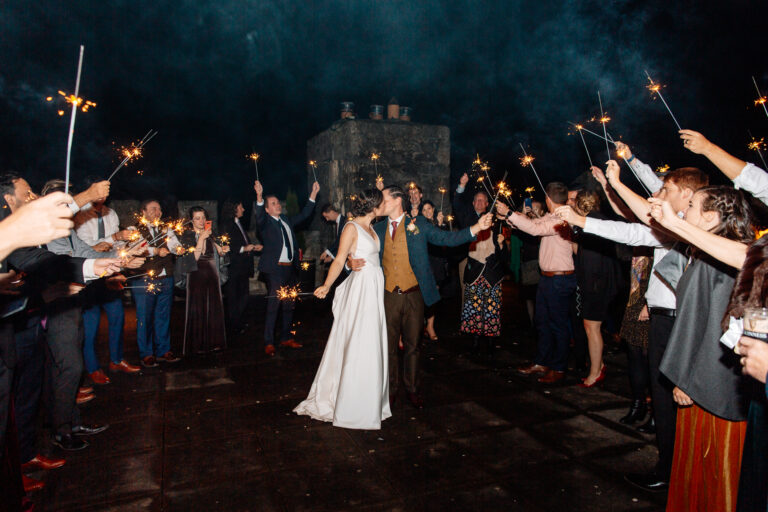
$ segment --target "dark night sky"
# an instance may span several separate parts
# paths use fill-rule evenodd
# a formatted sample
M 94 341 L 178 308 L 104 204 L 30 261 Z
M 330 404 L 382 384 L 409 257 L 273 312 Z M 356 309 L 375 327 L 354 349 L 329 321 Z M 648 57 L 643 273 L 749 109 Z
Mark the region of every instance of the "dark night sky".
M 601 90 L 614 137 L 621 135 L 649 164 L 698 165 L 716 174 L 701 158 L 682 150 L 667 111 L 647 93 L 643 68 L 666 86 L 665 96 L 683 126 L 698 130 L 742 158 L 757 158 L 746 149 L 748 127 L 757 137 L 768 136 L 768 119 L 753 106 L 752 74 L 768 93 L 765 26 L 768 15 L 768 2 L 745 2 L 593 1 L 581 2 L 446 0 L 407 1 L 331 0 L 310 2 L 269 0 L 40 1 L 2 1 L 0 17 L 0 168 L 20 171 L 38 186 L 47 178 L 63 176 L 68 115 L 60 118 L 46 96 L 73 91 L 78 44 L 86 44 L 81 96 L 99 103 L 97 108 L 77 117 L 73 157 L 75 184 L 87 174 L 108 175 L 115 163 L 111 142 L 122 144 L 141 137 L 150 127 L 160 130 L 141 160 L 116 177 L 112 194 L 120 198 L 170 193 L 182 198 L 219 197 L 248 191 L 254 175 L 244 155 L 253 149 L 263 154 L 261 165 L 266 188 L 283 193 L 290 187 L 305 195 L 306 140 L 336 120 L 341 100 L 355 101 L 360 116 L 366 116 L 369 103 L 385 103 L 393 95 L 414 109 L 414 121 L 449 125 L 452 131 L 452 170 L 454 181 L 478 151 L 500 173 L 508 167 L 514 186 L 534 182 L 529 170 L 518 166 L 518 141 L 530 146 L 543 179 L 572 179 L 586 168 L 586 156 L 577 137 L 568 135 L 567 120 L 584 120 L 598 112 L 596 90 Z M 605 149 L 599 140 L 587 138 L 595 160 L 605 161 Z

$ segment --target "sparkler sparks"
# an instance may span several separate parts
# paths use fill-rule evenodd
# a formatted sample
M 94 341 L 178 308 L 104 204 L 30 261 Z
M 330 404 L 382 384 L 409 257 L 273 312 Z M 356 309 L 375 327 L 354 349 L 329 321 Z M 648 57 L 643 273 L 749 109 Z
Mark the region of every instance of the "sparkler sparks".
M 755 102 L 755 106 L 761 105 L 763 109 L 768 117 L 768 109 L 766 106 L 766 102 L 768 102 L 768 98 L 762 95 L 754 76 L 752 78 L 756 90 L 759 98 Z
M 441 187 L 438 188 L 438 191 L 441 195 L 440 211 L 442 212 L 443 210 L 443 201 L 447 190 L 446 188 L 441 186 Z
M 583 125 L 579 124 L 575 124 L 574 126 L 580 137 L 582 141 L 585 151 L 587 155 L 590 166 L 590 169 L 593 165 L 593 164 L 590 153 L 585 141 L 582 131 L 584 129 Z
M 524 155 L 526 156 L 520 158 L 521 164 L 524 167 L 531 165 L 535 158 L 531 155 Z M 528 191 L 528 189 L 525 190 Z
M 97 103 L 72 94 L 69 95 L 59 89 L 58 94 L 65 103 L 71 105 L 76 108 L 79 108 L 81 112 L 88 112 L 89 109 L 97 106 Z M 55 97 L 49 96 L 45 98 L 47 102 L 53 102 L 54 98 Z M 59 110 L 59 115 L 63 115 L 64 110 Z
M 545 196 L 549 197 L 544 186 L 543 185 L 535 168 L 533 164 L 535 157 L 529 155 L 522 144 L 523 143 L 519 143 L 519 145 L 523 151 L 524 157 L 520 159 L 523 167 L 529 166 L 533 172 L 536 178 L 545 194 Z
M 276 294 L 272 296 L 267 296 L 267 298 L 276 298 L 279 300 L 295 300 L 300 297 L 305 296 L 311 296 L 314 294 L 311 292 L 301 292 L 300 287 L 298 285 L 291 287 L 285 286 L 281 287 L 276 290 Z
M 253 161 L 255 168 L 256 176 L 256 180 L 259 181 L 258 161 L 260 157 L 260 153 L 253 152 L 247 155 L 246 154 L 246 158 L 252 161 Z
M 647 88 L 652 94 L 656 94 L 662 102 L 673 120 L 679 131 L 681 127 L 671 110 L 664 97 L 661 92 L 662 86 L 654 81 L 646 70 L 645 73 L 649 81 Z
M 608 138 L 606 129 L 606 125 L 610 118 L 606 116 L 604 112 L 601 98 L 600 91 L 597 91 L 598 98 L 600 107 L 601 116 L 599 120 L 602 125 L 608 157 L 610 158 L 610 149 L 608 143 Z
M 121 146 L 118 150 L 118 154 L 123 157 L 121 161 L 109 177 L 107 181 L 110 181 L 120 169 L 131 161 L 140 158 L 143 154 L 143 148 L 158 132 L 154 130 L 149 130 L 143 138 L 137 142 L 132 143 L 128 146 Z M 137 174 L 143 174 L 143 170 Z
M 302 262 L 300 265 L 301 270 L 305 271 L 309 270 L 310 266 L 310 263 L 308 262 Z
M 660 174 L 663 174 L 669 171 L 670 167 L 667 163 L 663 165 L 656 168 L 656 172 Z
M 763 165 L 763 169 L 767 168 L 765 159 L 762 153 L 762 150 L 765 149 L 766 145 L 763 138 L 758 140 L 753 138 L 751 142 L 748 144 L 748 148 L 757 152 L 761 160 Z

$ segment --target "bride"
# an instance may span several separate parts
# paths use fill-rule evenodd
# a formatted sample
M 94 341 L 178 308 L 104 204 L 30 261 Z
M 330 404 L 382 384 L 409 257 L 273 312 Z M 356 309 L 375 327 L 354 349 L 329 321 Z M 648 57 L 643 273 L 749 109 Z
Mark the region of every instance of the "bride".
M 364 258 L 367 262 L 360 271 L 351 273 L 336 289 L 332 307 L 334 322 L 317 372 L 307 398 L 294 409 L 297 414 L 306 415 L 318 420 L 332 422 L 334 426 L 355 429 L 380 429 L 381 421 L 391 416 L 388 392 L 388 343 L 383 300 L 384 292 L 384 279 L 380 263 L 380 242 L 371 225 L 376 216 L 381 215 L 382 193 L 377 188 L 360 193 L 352 203 L 351 213 L 354 217 L 344 228 L 340 237 L 338 252 L 330 268 L 324 284 L 315 290 L 314 295 L 321 299 L 326 297 L 331 286 L 341 272 L 349 254 L 356 258 Z

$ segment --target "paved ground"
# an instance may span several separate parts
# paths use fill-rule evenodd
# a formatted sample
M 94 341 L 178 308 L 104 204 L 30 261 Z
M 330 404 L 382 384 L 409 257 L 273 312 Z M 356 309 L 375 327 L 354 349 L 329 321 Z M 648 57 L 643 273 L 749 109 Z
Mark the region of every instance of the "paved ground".
M 86 421 L 109 422 L 112 428 L 93 439 L 90 449 L 67 456 L 67 464 L 59 470 L 35 474 L 47 483 L 45 490 L 32 496 L 43 510 L 290 511 L 294 510 L 491 511 L 586 511 L 663 510 L 665 497 L 638 491 L 622 480 L 621 472 L 651 468 L 655 457 L 652 439 L 616 422 L 628 407 L 625 357 L 614 347 L 607 356 L 608 378 L 601 390 L 575 387 L 576 375 L 556 387 L 545 387 L 513 371 L 532 351 L 533 340 L 514 311 L 505 316 L 505 333 L 491 359 L 469 353 L 466 340 L 456 335 L 458 304 L 447 304 L 438 318 L 440 342 L 427 344 L 423 352 L 423 389 L 427 407 L 420 412 L 401 402 L 379 432 L 343 430 L 290 413 L 292 408 L 307 395 L 331 323 L 329 303 L 311 300 L 299 303 L 296 329 L 306 348 L 296 351 L 281 350 L 272 360 L 253 348 L 263 326 L 258 320 L 222 354 L 132 376 L 119 375 L 82 409 Z M 135 317 L 131 309 L 127 314 L 126 345 L 129 359 L 135 362 Z M 183 306 L 174 306 L 174 346 L 179 346 L 183 327 Z M 248 312 L 253 319 L 262 317 L 264 299 L 253 299 Z M 510 310 L 516 302 L 513 288 L 507 287 L 504 299 Z M 42 452 L 57 454 L 45 441 L 41 439 Z

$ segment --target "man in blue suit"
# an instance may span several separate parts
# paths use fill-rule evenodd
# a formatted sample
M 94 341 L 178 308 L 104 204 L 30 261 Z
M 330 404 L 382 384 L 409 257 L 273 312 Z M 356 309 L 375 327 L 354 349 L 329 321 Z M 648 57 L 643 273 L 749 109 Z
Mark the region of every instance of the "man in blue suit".
M 380 241 L 380 255 L 385 281 L 385 292 L 384 301 L 388 338 L 390 393 L 391 401 L 396 399 L 400 380 L 397 352 L 398 341 L 402 337 L 404 347 L 403 382 L 410 402 L 417 408 L 423 408 L 423 401 L 418 392 L 418 376 L 421 333 L 424 326 L 424 307 L 436 303 L 440 297 L 430 264 L 427 248 L 428 244 L 440 246 L 456 246 L 471 242 L 476 234 L 491 225 L 492 217 L 490 213 L 480 217 L 476 224 L 457 232 L 445 231 L 436 227 L 421 215 L 414 217 L 407 215 L 409 201 L 404 191 L 398 185 L 383 188 L 383 210 L 388 218 L 373 225 Z M 349 259 L 349 265 L 354 271 L 362 268 L 364 260 Z
M 296 225 L 306 221 L 312 214 L 315 204 L 315 199 L 320 188 L 319 183 L 313 183 L 308 203 L 299 214 L 291 217 L 282 214 L 282 207 L 278 198 L 271 194 L 264 196 L 262 184 L 257 180 L 254 186 L 257 198 L 254 210 L 258 231 L 263 244 L 263 251 L 258 264 L 258 271 L 264 275 L 268 290 L 267 308 L 264 337 L 265 353 L 271 356 L 275 353 L 274 332 L 279 309 L 282 309 L 282 326 L 280 336 L 280 345 L 292 348 L 303 347 L 292 338 L 291 329 L 294 306 L 294 300 L 279 300 L 275 296 L 280 287 L 296 285 L 296 278 L 300 262 L 298 255 L 299 248 L 294 229 Z

